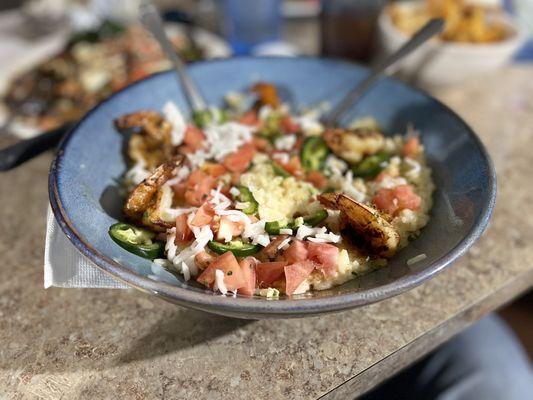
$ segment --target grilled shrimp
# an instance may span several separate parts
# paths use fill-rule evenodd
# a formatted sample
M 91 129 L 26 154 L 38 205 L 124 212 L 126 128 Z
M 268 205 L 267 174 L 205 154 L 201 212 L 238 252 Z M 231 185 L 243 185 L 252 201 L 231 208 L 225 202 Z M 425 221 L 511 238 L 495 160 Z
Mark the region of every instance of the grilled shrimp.
M 323 137 L 330 149 L 338 156 L 351 163 L 356 163 L 362 160 L 365 155 L 373 154 L 382 149 L 385 143 L 384 136 L 379 132 L 374 130 L 359 128 L 352 129 L 336 128 L 331 128 L 324 132 Z
M 280 105 L 280 101 L 278 96 L 277 89 L 275 86 L 269 83 L 262 82 L 258 82 L 253 86 L 251 90 L 258 95 L 258 99 L 255 105 L 256 109 L 266 105 L 273 107 L 271 108 L 276 108 Z
M 128 156 L 135 162 L 141 162 L 151 171 L 174 154 L 174 148 L 171 142 L 171 126 L 159 113 L 152 111 L 141 111 L 122 116 L 115 121 L 116 127 L 121 131 L 134 130 L 128 144 Z
M 127 199 L 123 209 L 124 213 L 129 217 L 134 220 L 140 221 L 144 224 L 158 230 L 163 230 L 160 228 L 167 228 L 169 224 L 159 218 L 159 203 L 161 202 L 163 194 L 162 187 L 173 175 L 175 170 L 182 166 L 184 160 L 183 156 L 177 156 L 156 168 L 152 175 L 147 178 L 138 185 L 135 188 L 130 194 Z M 159 225 L 160 229 L 156 229 Z
M 372 253 L 379 256 L 388 258 L 392 257 L 398 248 L 399 242 L 399 235 L 395 228 L 383 217 L 379 213 L 377 210 L 358 202 L 343 194 L 337 193 L 324 193 L 319 196 L 319 201 L 328 208 L 333 209 L 337 209 L 341 211 L 341 230 L 353 230 L 357 235 L 353 237 L 355 241 L 360 240 L 366 249 Z

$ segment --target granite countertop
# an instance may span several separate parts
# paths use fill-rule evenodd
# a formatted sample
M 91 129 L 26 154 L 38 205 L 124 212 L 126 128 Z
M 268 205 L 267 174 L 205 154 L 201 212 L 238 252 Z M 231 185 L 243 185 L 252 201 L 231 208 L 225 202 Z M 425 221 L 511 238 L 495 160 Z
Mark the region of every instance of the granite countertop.
M 0 284 L 0 391 L 9 399 L 102 399 L 107 398 L 224 399 L 228 398 L 279 399 L 350 398 L 368 389 L 424 354 L 455 333 L 533 285 L 533 187 L 530 183 L 533 142 L 533 67 L 514 67 L 491 77 L 467 84 L 463 89 L 440 90 L 437 95 L 458 112 L 477 130 L 491 152 L 498 172 L 499 190 L 494 217 L 487 232 L 468 254 L 436 278 L 400 296 L 366 307 L 336 314 L 299 320 L 253 321 L 234 320 L 182 308 L 133 290 L 69 289 L 43 289 L 43 248 L 47 200 L 46 183 L 51 154 L 47 154 L 13 171 L 1 175 L 0 244 L 3 278 Z

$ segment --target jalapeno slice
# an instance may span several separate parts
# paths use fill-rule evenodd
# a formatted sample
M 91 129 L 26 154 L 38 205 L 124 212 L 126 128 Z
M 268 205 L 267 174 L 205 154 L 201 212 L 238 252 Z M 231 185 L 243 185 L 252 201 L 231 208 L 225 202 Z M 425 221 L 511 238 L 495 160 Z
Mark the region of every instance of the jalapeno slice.
M 209 108 L 211 109 L 199 110 L 193 112 L 193 119 L 196 125 L 200 128 L 204 128 L 211 124 L 220 124 L 227 121 L 227 117 L 226 113 L 223 109 L 213 108 Z
M 228 243 L 222 243 L 214 241 L 210 241 L 208 244 L 209 249 L 218 254 L 223 254 L 229 251 L 233 253 L 237 257 L 244 257 L 249 256 L 255 254 L 260 250 L 261 246 L 248 243 L 244 243 L 240 241 L 231 241 Z
M 304 223 L 309 226 L 314 227 L 321 223 L 323 221 L 328 217 L 328 214 L 326 210 L 322 209 L 312 215 L 304 218 Z
M 276 163 L 274 162 L 272 162 L 272 167 L 275 174 L 275 175 L 280 176 L 286 178 L 291 176 L 292 175 Z
M 321 170 L 330 151 L 326 143 L 322 137 L 318 136 L 311 136 L 306 139 L 303 144 L 301 150 L 300 154 L 302 165 L 306 171 Z
M 252 215 L 258 212 L 258 204 L 254 197 L 252 193 L 247 187 L 243 186 L 239 186 L 238 189 L 240 193 L 237 197 L 238 201 L 243 203 L 247 203 L 250 205 L 241 211 L 248 215 Z
M 353 174 L 358 177 L 367 178 L 371 179 L 377 176 L 387 165 L 391 157 L 390 153 L 382 152 L 378 152 L 378 153 L 368 156 L 359 163 L 352 168 Z
M 116 223 L 111 226 L 108 233 L 113 241 L 126 250 L 141 257 L 149 259 L 154 259 L 159 257 L 162 255 L 164 246 L 162 242 L 155 242 L 151 241 L 155 238 L 155 234 L 144 229 L 139 228 L 129 224 L 123 223 Z
M 285 219 L 265 223 L 265 230 L 268 234 L 272 235 L 276 235 L 280 234 L 280 229 L 290 229 L 294 231 L 296 229 L 300 226 L 304 224 L 313 227 L 317 226 L 320 223 L 327 218 L 328 214 L 326 210 L 320 210 L 312 215 L 304 218 L 297 218 L 293 221 L 289 221 Z
M 280 234 L 280 230 L 283 229 L 293 229 L 293 226 L 291 226 L 291 222 L 285 219 L 282 219 L 282 220 L 266 222 L 265 225 L 265 230 L 268 234 L 272 235 L 276 235 Z

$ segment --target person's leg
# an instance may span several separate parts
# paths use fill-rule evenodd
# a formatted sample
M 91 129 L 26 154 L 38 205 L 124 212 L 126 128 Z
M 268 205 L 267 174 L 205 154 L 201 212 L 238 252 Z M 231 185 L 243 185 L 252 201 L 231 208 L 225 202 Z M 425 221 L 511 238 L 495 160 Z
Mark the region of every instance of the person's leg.
M 420 362 L 394 377 L 364 397 L 365 400 L 376 399 L 386 400 L 393 399 L 482 400 L 498 399 L 517 400 L 533 398 L 533 373 L 528 358 L 512 331 L 496 316 L 490 315 L 450 340 Z

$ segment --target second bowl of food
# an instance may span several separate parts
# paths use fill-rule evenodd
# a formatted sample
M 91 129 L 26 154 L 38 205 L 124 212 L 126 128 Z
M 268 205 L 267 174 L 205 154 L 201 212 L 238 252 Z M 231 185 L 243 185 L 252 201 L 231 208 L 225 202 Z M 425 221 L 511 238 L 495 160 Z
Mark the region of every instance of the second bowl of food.
M 412 34 L 431 18 L 439 17 L 444 19 L 446 23 L 445 28 L 440 37 L 425 44 L 420 50 L 403 60 L 400 69 L 402 76 L 424 87 L 430 87 L 461 83 L 468 79 L 475 78 L 491 72 L 506 64 L 524 41 L 524 36 L 513 17 L 500 8 L 460 1 L 418 0 L 410 0 L 391 4 L 384 8 L 379 18 L 379 45 L 381 54 L 390 54 L 406 42 Z
M 217 313 L 245 318 L 296 317 L 351 308 L 384 299 L 418 285 L 446 267 L 478 238 L 488 222 L 495 197 L 495 176 L 490 160 L 478 138 L 452 111 L 428 96 L 394 80 L 383 80 L 354 107 L 337 128 L 322 125 L 319 115 L 328 104 L 335 105 L 368 71 L 343 61 L 290 58 L 241 58 L 195 64 L 189 69 L 213 108 L 191 116 L 173 73 L 161 73 L 125 89 L 93 109 L 69 134 L 61 146 L 50 173 L 50 200 L 57 220 L 74 245 L 100 268 L 128 284 L 182 305 Z

